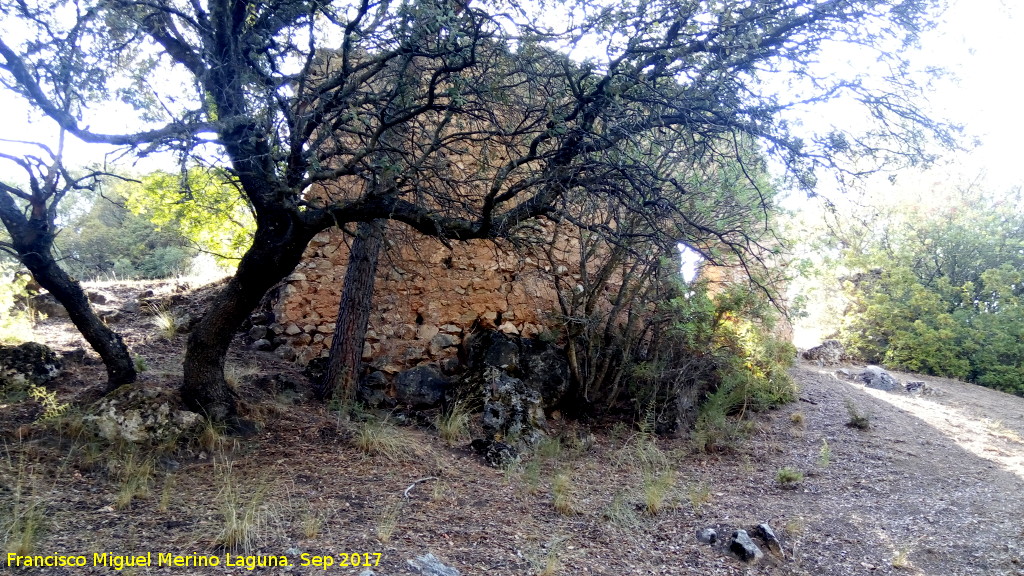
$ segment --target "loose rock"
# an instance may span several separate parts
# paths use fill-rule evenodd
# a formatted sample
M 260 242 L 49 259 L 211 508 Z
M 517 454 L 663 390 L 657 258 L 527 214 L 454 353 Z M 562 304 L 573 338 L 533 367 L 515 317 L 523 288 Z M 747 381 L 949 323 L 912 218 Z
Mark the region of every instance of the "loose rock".
M 869 365 L 858 375 L 858 379 L 870 388 L 886 391 L 893 391 L 901 387 L 898 380 L 885 370 L 877 366 Z
M 745 530 L 738 530 L 733 533 L 729 549 L 742 560 L 748 562 L 756 561 L 763 557 L 763 553 L 760 549 L 751 539 Z

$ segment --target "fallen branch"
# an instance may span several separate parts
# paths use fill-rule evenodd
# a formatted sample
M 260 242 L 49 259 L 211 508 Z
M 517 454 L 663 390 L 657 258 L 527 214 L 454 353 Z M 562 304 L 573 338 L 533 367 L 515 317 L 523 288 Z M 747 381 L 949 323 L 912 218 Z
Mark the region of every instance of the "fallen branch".
M 410 491 L 419 483 L 431 480 L 436 480 L 439 478 L 431 476 L 432 477 L 426 477 L 416 480 L 404 490 L 404 497 L 408 499 Z

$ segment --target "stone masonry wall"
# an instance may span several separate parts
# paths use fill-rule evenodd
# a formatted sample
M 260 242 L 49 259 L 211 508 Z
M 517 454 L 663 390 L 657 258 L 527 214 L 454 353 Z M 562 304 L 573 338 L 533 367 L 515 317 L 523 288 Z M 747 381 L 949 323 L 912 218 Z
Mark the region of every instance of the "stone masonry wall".
M 452 242 L 450 249 L 435 239 L 404 232 L 400 225 L 392 223 L 388 227 L 386 251 L 382 253 L 376 280 L 373 311 L 363 353 L 364 360 L 377 369 L 391 374 L 430 360 L 442 362 L 455 356 L 463 337 L 476 325 L 530 338 L 544 331 L 558 305 L 550 273 L 572 274 L 568 264 L 551 265 L 547 255 L 513 248 L 506 243 L 485 241 Z M 349 254 L 347 240 L 340 231 L 334 230 L 317 234 L 296 271 L 286 279 L 273 306 L 274 322 L 269 329 L 283 344 L 276 349 L 279 356 L 305 364 L 314 358 L 328 355 Z M 555 262 L 569 262 L 570 249 L 563 245 Z

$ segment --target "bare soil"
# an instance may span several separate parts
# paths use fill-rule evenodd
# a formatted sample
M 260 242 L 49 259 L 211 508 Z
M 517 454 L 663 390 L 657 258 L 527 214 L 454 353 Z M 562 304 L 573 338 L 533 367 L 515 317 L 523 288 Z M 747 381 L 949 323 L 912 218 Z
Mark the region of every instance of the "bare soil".
M 40 409 L 32 399 L 0 398 L 0 525 L 6 553 L 24 539 L 12 520 L 34 505 L 42 522 L 29 539 L 34 555 L 87 555 L 88 566 L 20 569 L 31 574 L 109 574 L 112 568 L 92 565 L 93 553 L 206 555 L 218 557 L 219 567 L 126 567 L 130 574 L 357 574 L 365 568 L 329 567 L 301 566 L 303 555 L 369 554 L 377 575 L 414 574 L 406 560 L 429 552 L 464 575 L 583 574 L 822 575 L 896 574 L 947 575 L 1024 575 L 1024 399 L 952 380 L 897 374 L 903 380 L 926 380 L 935 394 L 920 396 L 880 392 L 834 377 L 834 369 L 799 363 L 791 372 L 800 389 L 800 401 L 773 412 L 753 415 L 750 433 L 731 452 L 696 454 L 685 437 L 655 441 L 673 473 L 656 512 L 648 510 L 646 489 L 657 481 L 640 463 L 644 438 L 622 427 L 590 430 L 573 423 L 553 420 L 551 434 L 560 441 L 504 470 L 487 467 L 468 447 L 469 436 L 448 447 L 429 423 L 431 414 L 415 415 L 383 430 L 403 446 L 395 455 L 369 454 L 359 446 L 359 435 L 377 424 L 342 421 L 323 405 L 253 386 L 260 375 L 283 373 L 299 378 L 296 368 L 269 354 L 248 351 L 238 343 L 229 368 L 262 431 L 251 439 L 191 443 L 154 462 L 147 493 L 120 507 L 114 504 L 125 486 L 125 460 L 148 455 L 68 435 L 66 426 L 34 422 Z M 161 339 L 146 309 L 127 316 L 118 328 L 149 367 L 141 384 L 176 387 L 184 335 Z M 715 528 L 722 537 L 767 522 L 779 536 L 783 550 L 750 565 L 694 537 L 698 529 Z M 86 405 L 97 398 L 104 374 L 100 364 L 72 364 L 51 386 L 65 402 Z M 40 341 L 64 350 L 83 345 L 67 323 L 51 318 L 36 329 Z M 225 565 L 227 553 L 286 556 L 291 566 L 249 569 Z M 224 549 L 225 525 L 238 513 L 249 551 Z M 103 288 L 126 302 L 146 286 L 114 285 Z M 803 474 L 803 480 L 783 485 L 775 478 L 784 466 Z M 866 431 L 847 426 L 852 410 L 868 418 Z M 195 308 L 203 293 L 172 305 Z M 169 288 L 166 294 L 187 293 L 189 287 Z

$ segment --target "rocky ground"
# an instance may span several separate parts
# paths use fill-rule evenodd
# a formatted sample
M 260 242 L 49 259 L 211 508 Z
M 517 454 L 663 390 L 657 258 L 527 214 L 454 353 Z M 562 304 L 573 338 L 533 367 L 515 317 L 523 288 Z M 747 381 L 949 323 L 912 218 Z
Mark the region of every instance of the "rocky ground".
M 593 430 L 554 420 L 550 438 L 534 453 L 503 469 L 488 468 L 469 447 L 469 435 L 447 444 L 431 424 L 432 414 L 348 422 L 304 397 L 300 375 L 295 368 L 272 355 L 241 349 L 233 351 L 228 371 L 263 427 L 257 436 L 239 442 L 205 429 L 167 456 L 101 442 L 73 424 L 79 410 L 47 423 L 34 423 L 42 411 L 36 401 L 12 395 L 0 400 L 0 528 L 6 552 L 31 550 L 32 555 L 86 555 L 86 567 L 29 568 L 31 574 L 108 574 L 110 567 L 93 566 L 93 555 L 171 554 L 219 560 L 216 567 L 135 567 L 124 574 L 358 574 L 364 569 L 337 565 L 355 553 L 377 575 L 416 574 L 408 560 L 429 552 L 462 574 L 561 574 L 854 575 L 859 574 L 1024 575 L 1024 399 L 954 381 L 897 374 L 901 380 L 926 380 L 932 393 L 923 395 L 882 392 L 834 376 L 835 368 L 800 363 L 791 372 L 801 391 L 798 403 L 753 417 L 746 439 L 729 452 L 695 454 L 687 438 L 653 440 L 621 424 Z M 163 337 L 153 314 L 163 303 L 185 316 L 195 301 L 186 285 L 155 292 L 156 305 L 127 313 L 117 326 L 148 368 L 141 382 L 148 387 L 173 390 L 185 336 Z M 735 529 L 753 530 L 760 523 L 771 525 L 781 542 L 781 551 L 769 551 L 757 562 L 746 564 L 727 552 L 721 540 L 711 546 L 696 539 L 697 531 L 711 528 L 727 540 Z M 52 385 L 60 401 L 82 406 L 98 398 L 104 370 L 87 360 L 71 363 Z M 37 325 L 37 339 L 66 352 L 82 345 L 63 319 L 52 318 Z M 228 565 L 227 553 L 285 557 L 291 566 L 250 569 Z M 143 285 L 104 286 L 116 301 L 137 300 Z M 319 556 L 330 556 L 335 564 L 325 569 L 312 563 Z M 856 414 L 868 428 L 847 426 Z

